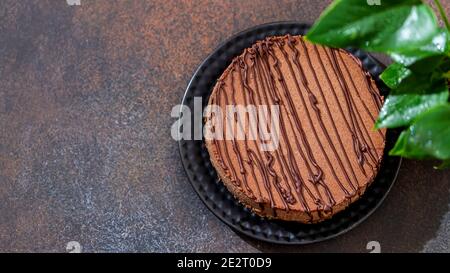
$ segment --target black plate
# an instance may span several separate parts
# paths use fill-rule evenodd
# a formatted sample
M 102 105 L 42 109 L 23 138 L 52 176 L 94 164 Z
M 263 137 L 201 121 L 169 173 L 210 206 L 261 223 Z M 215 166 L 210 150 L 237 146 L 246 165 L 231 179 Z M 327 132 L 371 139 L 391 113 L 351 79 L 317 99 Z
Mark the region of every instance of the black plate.
M 401 158 L 387 156 L 387 151 L 392 148 L 398 135 L 397 131 L 390 130 L 387 132 L 385 153 L 380 170 L 375 180 L 362 197 L 343 211 L 335 215 L 331 219 L 315 224 L 305 224 L 276 220 L 270 220 L 257 216 L 238 202 L 219 180 L 215 170 L 210 162 L 209 155 L 203 141 L 185 140 L 179 141 L 181 158 L 188 177 L 193 187 L 207 207 L 220 219 L 235 230 L 248 236 L 264 241 L 281 244 L 304 244 L 322 241 L 342 234 L 356 226 L 369 216 L 383 201 L 394 182 L 401 163 Z M 194 74 L 186 90 L 182 103 L 194 110 L 194 96 L 202 97 L 203 107 L 207 104 L 209 96 L 217 79 L 231 62 L 233 58 L 257 41 L 269 36 L 289 34 L 296 35 L 305 34 L 309 26 L 295 22 L 278 22 L 258 26 L 244 31 L 235 35 L 222 44 L 210 55 L 203 62 Z M 369 71 L 375 80 L 381 92 L 385 95 L 389 91 L 379 79 L 379 75 L 385 67 L 369 55 L 359 50 L 347 49 L 354 55 L 362 60 L 364 68 Z

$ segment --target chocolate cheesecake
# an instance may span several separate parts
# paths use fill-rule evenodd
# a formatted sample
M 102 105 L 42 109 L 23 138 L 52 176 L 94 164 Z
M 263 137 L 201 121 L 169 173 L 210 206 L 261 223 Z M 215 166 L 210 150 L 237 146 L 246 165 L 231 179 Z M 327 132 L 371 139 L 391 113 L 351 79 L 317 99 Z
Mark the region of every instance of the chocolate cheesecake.
M 260 216 L 304 223 L 315 223 L 329 218 L 359 198 L 374 179 L 379 169 L 385 143 L 385 130 L 373 130 L 374 123 L 382 104 L 382 98 L 370 74 L 363 69 L 360 61 L 345 51 L 311 44 L 299 36 L 287 35 L 267 38 L 256 43 L 234 59 L 218 80 L 209 99 L 208 106 L 222 108 L 223 114 L 210 110 L 205 117 L 205 128 L 210 134 L 205 140 L 211 161 L 221 180 L 232 194 L 243 204 Z M 230 106 L 243 106 L 247 112 L 239 117 L 237 113 L 224 111 Z M 242 135 L 234 133 L 241 128 Z M 273 146 L 267 148 L 269 141 Z

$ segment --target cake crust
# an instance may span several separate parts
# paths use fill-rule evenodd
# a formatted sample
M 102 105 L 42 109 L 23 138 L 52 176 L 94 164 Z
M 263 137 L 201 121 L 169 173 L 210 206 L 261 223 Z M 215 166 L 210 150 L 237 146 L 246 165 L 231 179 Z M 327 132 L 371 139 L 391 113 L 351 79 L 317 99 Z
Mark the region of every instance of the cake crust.
M 272 150 L 264 151 L 261 144 L 268 142 L 254 137 L 251 130 L 249 115 L 245 115 L 243 120 L 209 113 L 205 118 L 205 124 L 214 132 L 219 124 L 244 129 L 243 138 L 230 137 L 226 129 L 221 132 L 223 139 L 206 139 L 205 143 L 212 163 L 220 179 L 237 200 L 260 216 L 304 223 L 315 223 L 328 219 L 358 199 L 373 181 L 379 169 L 385 143 L 385 130 L 373 131 L 373 125 L 383 101 L 370 74 L 363 69 L 360 61 L 343 50 L 328 48 L 310 44 L 300 36 L 285 35 L 267 38 L 256 43 L 234 59 L 218 80 L 209 99 L 208 106 L 216 105 L 225 110 L 228 105 L 254 106 L 275 105 L 279 108 L 278 146 Z M 258 116 L 258 122 L 265 117 Z

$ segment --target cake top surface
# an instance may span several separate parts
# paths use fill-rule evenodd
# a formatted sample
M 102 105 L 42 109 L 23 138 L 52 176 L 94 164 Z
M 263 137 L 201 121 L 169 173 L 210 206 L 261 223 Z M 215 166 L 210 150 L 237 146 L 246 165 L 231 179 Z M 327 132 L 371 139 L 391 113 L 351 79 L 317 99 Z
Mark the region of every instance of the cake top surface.
M 257 203 L 268 203 L 273 208 L 310 212 L 331 210 L 334 206 L 352 198 L 373 181 L 378 169 L 384 148 L 384 131 L 373 131 L 373 125 L 382 103 L 378 90 L 369 73 L 364 70 L 359 60 L 343 50 L 332 49 L 311 44 L 299 36 L 287 35 L 267 38 L 256 43 L 234 59 L 218 80 L 210 97 L 209 106 L 218 106 L 222 112 L 210 111 L 205 120 L 210 134 L 205 140 L 213 163 L 222 179 L 230 183 L 244 195 Z

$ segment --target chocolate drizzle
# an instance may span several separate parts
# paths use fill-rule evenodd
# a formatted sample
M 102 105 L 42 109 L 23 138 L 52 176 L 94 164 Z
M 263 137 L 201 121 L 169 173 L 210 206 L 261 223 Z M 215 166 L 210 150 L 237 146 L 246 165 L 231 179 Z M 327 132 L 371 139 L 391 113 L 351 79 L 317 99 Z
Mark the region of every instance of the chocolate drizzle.
M 365 162 L 372 168 L 374 167 L 368 162 L 367 162 L 365 153 L 369 154 L 372 160 L 377 161 L 368 150 L 368 146 L 366 141 L 361 132 L 360 124 L 357 119 L 357 115 L 359 115 L 359 113 L 355 108 L 354 102 L 347 83 L 344 76 L 338 59 L 338 55 L 340 59 L 340 54 L 336 54 L 336 50 L 325 49 L 327 57 L 329 58 L 328 52 L 330 52 L 332 63 L 339 82 L 343 93 L 345 98 L 345 104 L 347 108 L 350 118 L 351 132 L 353 140 L 353 146 L 360 166 L 362 171 L 366 176 L 366 173 L 363 167 Z M 348 121 L 345 122 L 348 124 Z
M 245 131 L 243 140 L 227 139 L 224 131 L 223 140 L 211 140 L 209 150 L 214 155 L 213 159 L 223 179 L 231 181 L 238 191 L 246 195 L 257 204 L 269 203 L 272 216 L 277 217 L 276 209 L 304 211 L 311 222 L 317 221 L 317 217 L 321 218 L 321 214 L 330 214 L 337 203 L 361 194 L 361 189 L 373 179 L 379 165 L 384 137 L 382 130 L 375 133 L 367 129 L 367 119 L 373 123 L 382 103 L 381 98 L 369 74 L 361 68 L 360 60 L 352 58 L 343 58 L 349 55 L 343 51 L 307 44 L 301 37 L 288 35 L 281 37 L 272 37 L 258 42 L 235 59 L 217 83 L 209 103 L 218 105 L 224 109 L 229 105 L 279 105 L 280 140 L 278 149 L 271 151 L 262 151 L 258 145 L 262 140 L 254 140 L 259 132 L 246 131 L 235 113 L 232 119 L 223 118 L 222 123 L 229 127 L 232 121 Z M 257 131 L 262 123 L 269 127 L 265 116 L 256 115 Z M 215 121 L 216 115 L 212 114 L 206 118 Z M 250 121 L 249 112 L 244 120 Z M 359 71 L 360 75 L 355 75 L 355 71 Z
M 219 151 L 221 150 L 220 146 L 224 146 L 224 152 L 225 156 L 228 166 L 231 166 L 230 168 L 227 168 L 224 170 L 229 171 L 231 170 L 232 175 L 230 175 L 231 180 L 234 185 L 240 187 L 241 187 L 241 184 L 239 178 L 237 177 L 235 169 L 232 166 L 233 166 L 231 162 L 230 156 L 228 150 L 228 148 L 225 142 L 221 141 L 224 145 L 219 145 L 217 146 L 217 150 Z M 228 105 L 228 95 L 223 90 L 224 81 L 219 81 L 218 84 L 218 91 L 216 99 L 217 105 L 221 105 L 221 101 L 220 99 L 222 94 L 224 94 L 225 100 L 225 105 Z M 225 130 L 223 130 L 223 139 L 226 139 L 225 132 Z M 215 141 L 215 145 L 217 145 L 218 141 Z M 219 154 L 223 153 L 219 152 Z M 224 163 L 223 161 L 222 159 L 222 163 Z M 233 142 L 234 143 L 234 139 Z

